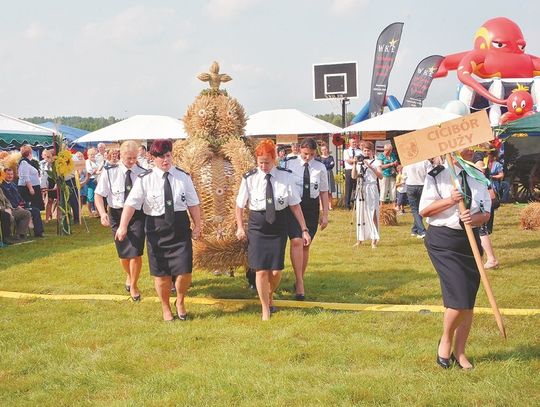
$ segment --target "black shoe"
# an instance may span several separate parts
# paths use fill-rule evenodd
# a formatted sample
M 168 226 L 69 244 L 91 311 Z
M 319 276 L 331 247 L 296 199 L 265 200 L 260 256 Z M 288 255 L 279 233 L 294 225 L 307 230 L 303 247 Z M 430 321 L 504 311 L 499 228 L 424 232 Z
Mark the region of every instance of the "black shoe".
M 140 295 L 133 296 L 131 297 L 134 302 L 140 302 L 141 300 L 141 295 L 139 294 Z
M 181 321 L 187 321 L 188 319 L 188 315 L 187 313 L 185 314 L 178 314 L 178 319 Z
M 295 299 L 298 301 L 304 301 L 305 299 L 305 295 L 303 294 L 295 294 Z
M 125 290 L 128 292 L 130 292 L 130 285 L 126 284 L 125 285 Z
M 437 346 L 437 355 L 436 360 L 437 364 L 443 368 L 443 369 L 447 369 L 451 368 L 452 364 L 450 358 L 444 358 L 440 357 L 438 353 L 438 349 L 440 344 L 440 339 Z

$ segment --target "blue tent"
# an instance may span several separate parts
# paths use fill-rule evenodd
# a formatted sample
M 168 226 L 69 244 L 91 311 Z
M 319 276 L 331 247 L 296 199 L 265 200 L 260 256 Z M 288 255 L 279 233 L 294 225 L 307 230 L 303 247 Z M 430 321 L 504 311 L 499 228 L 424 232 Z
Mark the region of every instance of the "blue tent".
M 73 148 L 79 151 L 83 151 L 89 147 L 94 146 L 96 143 L 84 143 L 84 145 L 74 143 L 75 140 L 89 133 L 89 131 L 84 130 L 48 121 L 40 124 L 40 126 L 48 128 L 53 130 L 62 135 L 67 141 L 70 148 Z

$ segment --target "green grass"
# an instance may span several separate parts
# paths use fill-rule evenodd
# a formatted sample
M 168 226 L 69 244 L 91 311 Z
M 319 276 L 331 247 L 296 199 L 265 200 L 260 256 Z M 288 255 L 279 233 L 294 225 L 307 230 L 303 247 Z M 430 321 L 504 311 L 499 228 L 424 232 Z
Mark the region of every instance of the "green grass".
M 261 323 L 259 306 L 223 305 L 187 305 L 193 320 L 183 323 L 164 324 L 158 304 L 149 302 L 15 300 L 0 298 L 0 405 L 186 405 L 261 406 L 440 405 L 531 406 L 540 404 L 540 316 L 504 316 L 508 340 L 500 339 L 493 315 L 476 315 L 467 352 L 477 367 L 470 372 L 440 370 L 435 363 L 436 343 L 441 331 L 442 314 L 420 313 L 331 312 L 318 309 L 282 309 L 267 323 Z M 368 245 L 355 249 L 350 212 L 333 211 L 329 228 L 316 236 L 306 282 L 307 299 L 328 302 L 415 304 L 441 304 L 439 282 L 427 258 L 422 241 L 409 237 L 411 215 L 400 217 L 400 226 L 383 228 L 381 246 L 374 251 Z M 90 233 L 79 227 L 72 237 L 54 237 L 53 225 L 47 225 L 48 236 L 36 242 L 0 249 L 0 290 L 52 294 L 124 294 L 122 277 L 109 231 L 93 219 L 89 221 Z M 502 268 L 489 273 L 500 308 L 539 308 L 540 233 L 518 230 L 519 206 L 505 205 L 497 212 L 492 240 Z M 195 272 L 190 297 L 257 298 L 248 288 L 241 272 L 234 278 Z M 292 273 L 288 262 L 277 298 L 291 300 Z M 155 296 L 145 259 L 140 287 L 143 297 Z M 476 305 L 490 306 L 481 287 Z

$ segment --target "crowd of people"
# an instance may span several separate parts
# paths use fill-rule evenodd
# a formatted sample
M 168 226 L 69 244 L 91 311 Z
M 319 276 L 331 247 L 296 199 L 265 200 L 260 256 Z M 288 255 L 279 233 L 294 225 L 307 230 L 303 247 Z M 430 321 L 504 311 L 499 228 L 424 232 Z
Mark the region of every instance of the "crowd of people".
M 472 225 L 477 242 L 487 253 L 486 268 L 499 266 L 489 240 L 503 172 L 493 152 L 479 155 L 467 148 L 460 152 L 462 158 L 473 163 L 471 167 L 463 167 L 463 161 L 456 161 L 456 176 L 463 181 L 460 188 L 454 187 L 450 168 L 441 160 L 429 160 L 401 167 L 389 143 L 377 157 L 373 143 L 352 138 L 344 151 L 345 177 L 345 207 L 355 208 L 357 245 L 368 240 L 375 249 L 380 241 L 379 209 L 382 202 L 395 202 L 398 211 L 403 211 L 407 201 L 413 214 L 412 236 L 425 239 L 427 251 L 440 280 L 445 310 L 442 336 L 437 349 L 437 363 L 445 369 L 454 363 L 465 369 L 473 367 L 465 356 L 465 346 L 471 326 L 474 305 L 479 285 L 479 276 L 463 225 Z M 106 150 L 104 145 L 88 149 L 83 171 L 65 178 L 77 201 L 75 177 L 79 177 L 79 187 L 85 187 L 85 202 L 90 216 L 98 216 L 103 226 L 110 227 L 121 266 L 125 273 L 125 287 L 135 302 L 142 300 L 138 286 L 145 240 L 150 271 L 161 306 L 164 321 L 188 320 L 185 300 L 191 281 L 193 262 L 192 240 L 201 238 L 201 211 L 198 195 L 190 176 L 172 163 L 172 141 L 156 139 L 149 150 L 132 141 L 126 141 L 117 149 Z M 257 292 L 260 300 L 262 320 L 268 320 L 275 311 L 272 296 L 279 285 L 284 264 L 286 244 L 290 240 L 290 258 L 295 277 L 295 299 L 302 302 L 307 295 L 304 280 L 309 261 L 310 248 L 318 230 L 327 228 L 332 192 L 336 191 L 333 170 L 335 161 L 325 144 L 320 147 L 314 139 L 308 138 L 293 146 L 294 153 L 288 154 L 270 140 L 261 141 L 255 150 L 256 166 L 243 176 L 236 200 L 236 237 L 247 242 L 249 267 L 255 271 Z M 22 146 L 17 167 L 17 182 L 13 168 L 5 168 L 0 191 L 0 218 L 4 243 L 13 244 L 27 238 L 30 228 L 37 238 L 44 236 L 41 211 L 45 211 L 45 223 L 55 217 L 55 181 L 49 174 L 54 158 L 52 151 L 44 149 L 41 163 L 33 159 L 31 146 Z M 489 189 L 471 171 L 481 172 L 493 180 Z M 73 206 L 73 220 L 77 224 L 79 204 L 76 200 Z M 176 293 L 175 312 L 170 307 L 170 295 Z M 456 204 L 466 201 L 466 210 L 460 214 Z M 249 220 L 245 225 L 244 213 L 246 206 L 249 210 Z M 73 160 L 84 160 L 83 153 L 76 153 Z M 423 217 L 430 226 L 426 230 Z

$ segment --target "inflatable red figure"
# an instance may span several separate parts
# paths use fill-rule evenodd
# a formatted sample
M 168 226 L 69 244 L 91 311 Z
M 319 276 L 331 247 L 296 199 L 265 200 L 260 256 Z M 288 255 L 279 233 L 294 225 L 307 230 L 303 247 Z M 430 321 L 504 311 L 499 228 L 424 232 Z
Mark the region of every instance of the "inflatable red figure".
M 533 100 L 530 94 L 523 87 L 519 87 L 514 90 L 507 100 L 507 105 L 508 111 L 500 117 L 499 124 L 504 124 L 508 122 L 513 121 L 536 113 L 533 110 Z
M 495 78 L 531 78 L 540 75 L 540 58 L 535 56 L 524 53 L 526 44 L 521 31 L 517 24 L 507 18 L 499 17 L 485 22 L 476 33 L 473 50 L 450 55 L 445 57 L 434 77 L 443 77 L 447 75 L 449 70 L 457 70 L 458 79 L 464 84 L 473 89 L 476 93 L 497 104 L 505 104 L 506 100 L 500 99 L 494 96 L 475 79 L 472 74 L 484 79 Z

